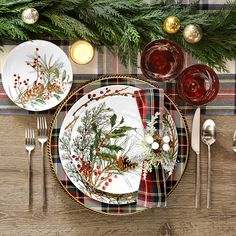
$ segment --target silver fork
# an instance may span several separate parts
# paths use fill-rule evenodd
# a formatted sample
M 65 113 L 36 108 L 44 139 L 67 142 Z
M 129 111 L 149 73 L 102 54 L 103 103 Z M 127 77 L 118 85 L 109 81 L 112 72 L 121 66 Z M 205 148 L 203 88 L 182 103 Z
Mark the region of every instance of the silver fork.
M 44 145 L 47 141 L 48 140 L 47 133 L 47 124 L 46 117 L 38 117 L 37 120 L 38 138 L 38 140 L 41 145 L 41 150 L 42 174 L 42 197 L 43 209 L 47 208 L 46 207 L 46 190 L 45 173 L 45 169 L 44 152 Z
M 31 197 L 32 193 L 31 174 L 31 153 L 35 148 L 35 138 L 34 129 L 30 128 L 26 128 L 25 131 L 25 147 L 28 152 L 28 185 L 28 206 L 30 209 L 32 205 L 32 201 Z

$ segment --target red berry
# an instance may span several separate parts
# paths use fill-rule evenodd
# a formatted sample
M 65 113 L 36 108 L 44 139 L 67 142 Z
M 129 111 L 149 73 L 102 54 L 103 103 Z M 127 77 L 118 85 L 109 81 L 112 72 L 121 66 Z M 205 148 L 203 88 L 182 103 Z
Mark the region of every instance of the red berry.
M 109 172 L 108 177 L 111 177 L 113 175 L 110 173 Z
M 36 48 L 36 51 L 39 51 L 39 48 Z
M 13 87 L 16 88 L 16 86 Z
M 94 172 L 94 175 L 97 176 L 99 174 L 96 172 Z
M 14 80 L 17 82 L 17 79 Z
M 38 58 L 41 58 L 39 55 Z
M 108 186 L 110 184 L 107 182 L 105 182 L 105 185 Z
M 100 166 L 97 166 L 97 169 L 100 169 Z
M 22 82 L 19 83 L 22 84 Z
M 112 179 L 110 178 L 107 180 L 110 182 L 112 182 Z
M 104 186 L 101 188 L 104 190 L 106 190 L 106 187 Z
M 106 178 L 102 177 L 101 176 L 101 180 L 104 180 Z
M 16 74 L 14 74 L 14 77 L 16 77 Z
M 102 173 L 102 171 L 98 171 L 98 174 L 101 175 Z
M 26 80 L 29 81 L 29 79 Z

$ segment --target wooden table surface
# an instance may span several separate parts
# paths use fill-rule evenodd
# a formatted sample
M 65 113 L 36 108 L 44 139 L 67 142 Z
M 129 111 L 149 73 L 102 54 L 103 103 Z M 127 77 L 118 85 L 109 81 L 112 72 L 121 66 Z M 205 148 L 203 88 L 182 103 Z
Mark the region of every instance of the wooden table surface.
M 67 236 L 114 235 L 178 235 L 183 236 L 232 235 L 236 235 L 236 180 L 235 176 L 236 170 L 236 154 L 232 150 L 232 138 L 233 132 L 236 127 L 236 116 L 226 116 L 202 117 L 202 122 L 208 118 L 213 118 L 217 126 L 217 140 L 212 149 L 212 209 L 206 209 L 207 158 L 206 146 L 202 143 L 201 150 L 201 171 L 202 188 L 201 201 L 202 205 L 200 209 L 194 209 L 195 177 L 195 155 L 191 150 L 187 169 L 180 183 L 168 199 L 168 207 L 148 210 L 142 213 L 130 216 L 108 216 L 92 212 L 70 199 L 60 187 L 58 182 L 53 177 L 48 161 L 46 162 L 47 188 L 47 211 L 43 212 L 41 206 L 41 186 L 40 151 L 38 143 L 33 154 L 33 208 L 31 212 L 27 208 L 27 157 L 24 145 L 24 127 L 36 127 L 36 116 L 9 116 L 1 115 L 0 120 L 0 177 L 1 181 L 0 188 L 0 236 L 6 236 L 20 235 L 24 236 L 31 235 L 37 236 L 42 235 L 50 236 L 55 235 Z M 188 123 L 191 129 L 191 117 L 187 117 Z

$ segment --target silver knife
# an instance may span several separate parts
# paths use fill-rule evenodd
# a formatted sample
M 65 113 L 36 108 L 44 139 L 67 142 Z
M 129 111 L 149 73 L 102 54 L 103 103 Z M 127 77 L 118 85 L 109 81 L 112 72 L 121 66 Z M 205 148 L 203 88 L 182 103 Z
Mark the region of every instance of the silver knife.
M 200 207 L 200 199 L 201 201 L 200 194 L 200 155 L 200 107 L 196 109 L 193 120 L 192 127 L 192 128 L 191 146 L 197 157 L 196 179 L 195 200 L 195 207 L 198 208 Z

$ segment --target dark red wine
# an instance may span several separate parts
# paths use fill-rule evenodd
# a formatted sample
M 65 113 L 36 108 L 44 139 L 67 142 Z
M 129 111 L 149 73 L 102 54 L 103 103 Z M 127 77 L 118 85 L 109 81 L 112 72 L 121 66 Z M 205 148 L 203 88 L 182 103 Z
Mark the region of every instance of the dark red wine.
M 155 40 L 147 45 L 144 50 L 141 56 L 141 69 L 144 75 L 149 78 L 159 81 L 165 81 L 173 79 L 177 77 L 183 69 L 184 55 L 182 51 L 178 45 L 170 41 L 166 40 Z
M 155 50 L 157 51 L 153 51 L 149 56 L 148 60 L 147 60 L 149 64 L 148 65 L 150 71 L 161 75 L 166 75 L 171 71 L 172 67 L 172 66 L 175 62 L 175 60 L 171 52 L 167 51 L 159 51 Z
M 219 90 L 219 81 L 217 76 L 213 69 L 205 65 L 197 64 L 199 65 L 194 65 L 187 68 L 182 72 L 177 81 L 177 90 L 180 97 L 185 101 L 191 104 L 196 105 L 202 105 L 207 103 L 213 100 L 216 96 Z

